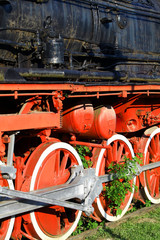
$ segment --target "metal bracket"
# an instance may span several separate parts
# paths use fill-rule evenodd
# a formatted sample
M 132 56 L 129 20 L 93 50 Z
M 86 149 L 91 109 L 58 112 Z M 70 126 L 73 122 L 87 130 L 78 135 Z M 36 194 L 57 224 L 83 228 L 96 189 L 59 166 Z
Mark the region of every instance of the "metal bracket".
M 3 177 L 3 178 L 8 179 L 15 179 L 16 177 L 16 170 L 17 172 L 16 168 L 13 167 L 13 156 L 14 152 L 15 138 L 15 134 L 12 134 L 10 137 L 10 141 L 8 145 L 7 161 L 7 165 L 0 166 L 0 170 Z
M 17 172 L 16 168 L 15 168 L 12 166 L 0 165 L 0 173 L 1 173 L 3 178 L 6 179 L 15 179 L 16 177 L 16 170 Z

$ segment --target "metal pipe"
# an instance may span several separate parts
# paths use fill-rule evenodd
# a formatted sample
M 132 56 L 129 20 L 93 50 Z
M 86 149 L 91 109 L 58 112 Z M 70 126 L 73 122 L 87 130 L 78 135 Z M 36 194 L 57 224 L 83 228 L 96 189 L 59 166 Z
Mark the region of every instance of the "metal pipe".
M 7 161 L 7 166 L 13 166 L 13 158 L 14 150 L 15 138 L 15 134 L 11 134 L 13 135 L 10 135 L 10 141 L 8 145 Z
M 72 79 L 88 79 L 111 80 L 118 80 L 122 81 L 127 80 L 132 81 L 159 82 L 160 80 L 160 76 L 149 76 L 145 74 L 131 74 L 131 72 L 128 76 L 126 73 L 122 72 L 115 72 L 105 71 L 101 72 L 95 71 L 91 72 L 87 71 L 69 70 L 68 69 L 60 70 L 45 69 L 39 68 L 41 69 L 28 69 L 23 68 L 19 69 L 14 69 L 14 71 L 18 73 L 23 77 L 34 77 L 47 78 L 45 79 L 52 78 L 62 78 L 67 79 L 65 78 Z
M 32 77 L 57 78 L 67 78 L 72 79 L 76 78 L 81 79 L 97 79 L 112 80 L 119 79 L 123 80 L 126 78 L 126 74 L 125 73 L 113 72 L 108 71 L 104 72 L 98 72 L 94 71 L 92 72 L 72 70 L 65 69 L 63 70 L 42 69 L 26 69 L 23 68 L 19 69 L 14 69 L 16 73 L 17 71 L 21 76 L 26 77 Z
M 160 161 L 158 162 L 152 163 L 142 166 L 141 167 L 138 163 L 137 166 L 137 168 L 133 170 L 135 170 L 134 174 L 133 172 L 133 177 L 140 175 L 142 172 L 153 169 L 159 167 L 160 167 Z M 110 182 L 108 181 L 113 181 L 114 179 L 118 179 L 118 175 L 116 174 L 104 174 L 106 175 L 99 176 L 99 178 L 101 182 L 101 183 Z
M 153 169 L 159 167 L 160 167 L 160 161 L 158 162 L 151 163 L 143 166 L 140 166 L 140 168 L 141 172 Z
M 106 141 L 103 142 L 105 143 L 99 144 L 87 142 L 75 141 L 70 141 L 69 144 L 74 145 L 78 145 L 91 147 L 100 148 L 105 148 L 106 149 L 111 147 L 106 145 Z

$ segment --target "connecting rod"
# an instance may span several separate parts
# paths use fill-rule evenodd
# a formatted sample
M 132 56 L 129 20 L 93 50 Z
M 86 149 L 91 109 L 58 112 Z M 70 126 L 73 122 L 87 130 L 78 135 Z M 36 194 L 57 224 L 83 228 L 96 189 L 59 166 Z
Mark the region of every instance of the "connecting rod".
M 115 174 L 108 174 L 100 176 L 95 176 L 95 169 L 91 168 L 89 169 L 85 169 L 81 166 L 74 166 L 72 169 L 72 173 L 69 181 L 62 185 L 54 186 L 33 191 L 29 192 L 24 192 L 15 190 L 11 190 L 7 188 L 1 187 L 0 188 L 1 203 L 0 206 L 0 219 L 13 216 L 18 214 L 22 214 L 33 211 L 40 208 L 50 205 L 57 205 L 62 206 L 67 208 L 76 209 L 84 212 L 89 216 L 93 211 L 92 204 L 96 197 L 98 197 L 103 189 L 102 184 L 103 183 L 112 181 L 119 177 Z M 141 166 L 137 164 L 136 169 L 134 169 L 134 174 L 133 172 L 132 177 L 138 176 L 141 172 L 155 168 L 160 167 L 160 162 L 157 162 Z
M 101 193 L 102 189 L 102 185 L 99 181 L 98 177 L 95 176 L 95 169 L 85 169 L 81 166 L 76 166 L 70 179 L 68 182 L 62 185 L 55 186 L 33 191 L 29 192 L 25 192 L 13 190 L 7 189 L 9 188 L 0 187 L 0 195 L 2 200 L 4 196 L 4 201 L 1 200 L 0 209 L 0 219 L 28 212 L 30 212 L 48 205 L 57 205 L 69 208 L 78 210 L 85 211 L 87 215 L 90 215 L 93 211 L 92 203 L 97 196 Z M 74 201 L 70 202 L 66 200 L 77 198 L 78 202 Z

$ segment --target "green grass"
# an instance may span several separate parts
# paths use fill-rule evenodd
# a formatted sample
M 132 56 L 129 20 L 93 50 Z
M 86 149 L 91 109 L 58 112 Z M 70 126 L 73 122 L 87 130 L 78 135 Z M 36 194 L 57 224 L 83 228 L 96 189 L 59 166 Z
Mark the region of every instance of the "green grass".
M 117 240 L 159 240 L 160 238 L 160 207 L 152 211 L 145 214 L 146 213 L 144 213 L 137 217 L 137 216 L 128 219 L 124 222 L 120 223 L 119 225 L 114 228 L 115 227 L 106 227 L 105 224 L 98 229 L 96 235 L 84 238 L 87 240 L 106 239 L 108 239 L 106 238 Z

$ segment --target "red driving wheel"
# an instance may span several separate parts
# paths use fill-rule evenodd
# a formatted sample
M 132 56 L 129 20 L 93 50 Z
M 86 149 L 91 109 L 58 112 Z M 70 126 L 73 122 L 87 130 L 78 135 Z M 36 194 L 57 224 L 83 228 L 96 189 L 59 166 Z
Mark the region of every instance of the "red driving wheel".
M 132 147 L 130 143 L 124 136 L 118 134 L 113 136 L 107 141 L 108 148 L 106 149 L 97 149 L 97 151 L 95 151 L 96 167 L 96 175 L 98 176 L 103 175 L 109 173 L 108 167 L 111 162 L 119 163 L 120 161 L 124 160 L 124 156 L 131 159 L 134 157 L 134 153 Z M 96 220 L 100 220 L 105 219 L 109 221 L 115 221 L 119 219 L 125 214 L 129 207 L 132 200 L 134 191 L 134 187 L 133 183 L 135 183 L 136 179 L 135 177 L 131 182 L 132 188 L 132 192 L 128 192 L 126 195 L 124 202 L 122 202 L 121 206 L 121 210 L 122 210 L 121 214 L 117 216 L 113 213 L 111 208 L 109 206 L 108 201 L 105 196 L 105 189 L 94 202 L 94 212 L 93 216 Z M 107 185 L 107 183 L 104 183 L 103 186 Z
M 51 142 L 46 142 L 48 143 L 43 143 L 39 146 L 35 150 L 30 157 L 27 163 L 25 170 L 23 174 L 25 178 L 30 180 L 26 180 L 26 186 L 28 185 L 30 191 L 58 185 L 63 184 L 70 178 L 71 172 L 71 167 L 75 165 L 82 165 L 80 158 L 78 154 L 74 148 L 68 144 L 60 142 L 55 143 Z M 52 206 L 48 207 L 45 207 L 33 212 L 26 216 L 24 216 L 25 221 L 24 222 L 24 227 L 26 231 L 30 236 L 35 238 L 48 240 L 53 239 L 58 239 L 60 240 L 65 239 L 74 231 L 81 216 L 81 212 L 71 209 L 66 208 L 59 206 Z M 25 182 L 23 188 L 24 190 Z

